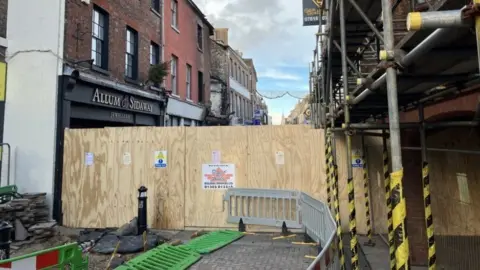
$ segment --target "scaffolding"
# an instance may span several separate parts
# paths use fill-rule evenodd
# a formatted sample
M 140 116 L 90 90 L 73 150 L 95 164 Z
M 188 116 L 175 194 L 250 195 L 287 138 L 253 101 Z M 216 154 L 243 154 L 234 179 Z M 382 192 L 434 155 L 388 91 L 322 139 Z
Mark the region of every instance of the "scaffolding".
M 417 0 L 324 0 L 319 11 L 320 21 L 327 21 L 323 26 L 320 22 L 310 70 L 312 125 L 326 130 L 326 140 L 328 148 L 328 198 L 335 199 L 336 184 L 335 134 L 344 133 L 347 151 L 347 176 L 349 207 L 349 230 L 350 234 L 351 268 L 358 269 L 354 192 L 351 161 L 352 153 L 352 136 L 383 136 L 383 149 L 384 175 L 388 216 L 388 243 L 390 247 L 390 269 L 410 269 L 408 233 L 406 229 L 407 215 L 403 184 L 402 150 L 420 150 L 422 159 L 422 172 L 425 219 L 428 248 L 428 269 L 436 269 L 436 260 L 433 221 L 430 203 L 429 168 L 426 151 L 449 151 L 479 154 L 480 151 L 426 148 L 426 129 L 457 127 L 478 127 L 480 119 L 480 104 L 472 121 L 426 122 L 424 118 L 424 106 L 443 100 L 479 90 L 474 86 L 480 84 L 478 73 L 480 58 L 480 0 L 468 3 L 464 0 L 437 0 L 433 1 Z M 400 129 L 415 129 L 419 131 L 420 147 L 402 147 L 400 139 Z M 400 111 L 418 109 L 418 122 L 400 123 Z M 393 15 L 400 6 L 410 11 L 403 18 L 394 20 Z M 365 166 L 365 194 L 368 198 L 368 174 Z M 380 133 L 370 133 L 366 130 L 380 130 Z M 389 137 L 390 153 L 386 150 Z M 370 231 L 368 244 L 372 245 Z M 365 207 L 369 212 L 368 199 Z M 333 211 L 340 211 L 334 207 Z

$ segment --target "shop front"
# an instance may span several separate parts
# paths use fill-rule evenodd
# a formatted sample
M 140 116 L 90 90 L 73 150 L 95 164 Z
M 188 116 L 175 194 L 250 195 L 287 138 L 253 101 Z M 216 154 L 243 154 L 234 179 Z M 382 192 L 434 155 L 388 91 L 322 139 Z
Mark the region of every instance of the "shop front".
M 112 126 L 163 126 L 163 121 L 165 100 L 161 97 L 150 93 L 146 93 L 150 97 L 157 98 L 155 99 L 147 98 L 143 96 L 128 93 L 114 89 L 80 81 L 79 80 L 71 91 L 64 91 L 63 104 L 63 128 L 96 128 Z
M 122 84 L 86 73 L 75 76 L 60 76 L 59 81 L 57 115 L 57 124 L 55 162 L 55 178 L 53 215 L 56 220 L 61 223 L 62 217 L 61 208 L 62 177 L 63 169 L 63 144 L 65 128 L 93 128 L 139 126 L 163 126 L 167 99 L 161 92 L 145 91 L 128 85 Z

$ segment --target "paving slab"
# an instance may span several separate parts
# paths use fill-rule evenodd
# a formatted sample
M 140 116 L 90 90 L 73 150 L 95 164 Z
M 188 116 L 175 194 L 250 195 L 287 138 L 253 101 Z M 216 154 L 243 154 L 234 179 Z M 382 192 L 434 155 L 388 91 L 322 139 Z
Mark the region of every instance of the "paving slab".
M 304 236 L 300 234 L 293 238 L 289 238 L 274 240 L 272 238 L 279 235 L 265 234 L 256 234 L 254 235 L 246 235 L 242 238 L 210 254 L 204 255 L 201 260 L 188 269 L 195 270 L 237 270 L 254 269 L 263 270 L 274 269 L 278 270 L 282 269 L 287 270 L 305 270 L 313 260 L 305 258 L 305 254 L 315 256 L 317 251 L 315 247 L 291 244 L 294 242 L 302 242 Z

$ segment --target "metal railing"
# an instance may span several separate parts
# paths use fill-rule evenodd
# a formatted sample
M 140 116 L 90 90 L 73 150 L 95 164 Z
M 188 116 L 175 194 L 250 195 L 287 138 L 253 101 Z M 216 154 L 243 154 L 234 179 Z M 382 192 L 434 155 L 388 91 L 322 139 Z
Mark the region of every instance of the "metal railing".
M 303 229 L 309 237 L 320 245 L 321 251 L 307 269 L 314 269 L 318 264 L 323 269 L 340 269 L 338 257 L 333 251 L 333 247 L 336 242 L 336 232 L 337 226 L 327 205 L 303 192 L 292 190 L 231 188 L 226 191 L 223 199 L 227 204 L 227 222 L 232 223 L 239 223 L 241 219 L 244 224 L 280 227 L 285 223 L 288 228 Z

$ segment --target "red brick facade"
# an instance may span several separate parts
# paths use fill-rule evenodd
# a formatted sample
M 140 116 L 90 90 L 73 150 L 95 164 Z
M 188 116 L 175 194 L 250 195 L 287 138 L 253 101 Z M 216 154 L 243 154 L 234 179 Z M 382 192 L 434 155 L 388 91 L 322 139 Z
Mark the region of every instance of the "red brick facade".
M 199 102 L 199 96 L 203 94 L 203 98 L 200 102 L 205 102 L 210 100 L 210 61 L 211 57 L 209 36 L 213 34 L 213 29 L 210 24 L 205 21 L 202 14 L 196 8 L 193 3 L 188 0 L 177 0 L 177 18 L 178 26 L 176 30 L 172 25 L 172 0 L 164 0 L 164 9 L 165 52 L 165 60 L 171 60 L 173 55 L 178 58 L 177 73 L 177 95 L 184 100 L 186 99 L 186 92 L 187 64 L 191 66 L 192 73 L 191 82 L 191 93 L 190 100 L 195 103 Z M 199 49 L 197 43 L 197 27 L 199 24 L 203 29 L 203 50 Z M 203 89 L 199 89 L 198 76 L 199 72 L 203 72 Z M 172 87 L 171 75 L 166 82 L 166 88 L 171 91 Z
M 114 0 L 93 0 L 88 5 L 77 0 L 67 0 L 65 14 L 66 19 L 65 30 L 65 59 L 70 61 L 77 60 L 86 60 L 91 59 L 92 15 L 94 6 L 99 7 L 108 13 L 109 17 L 108 76 L 113 80 L 124 82 L 125 66 L 126 36 L 126 27 L 129 26 L 138 32 L 138 78 L 136 81 L 144 83 L 147 79 L 150 63 L 150 43 L 153 42 L 157 44 L 161 47 L 161 23 L 162 25 L 161 15 L 151 9 L 151 1 L 146 1 L 130 0 L 126 1 Z

